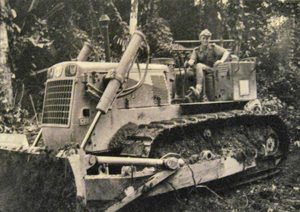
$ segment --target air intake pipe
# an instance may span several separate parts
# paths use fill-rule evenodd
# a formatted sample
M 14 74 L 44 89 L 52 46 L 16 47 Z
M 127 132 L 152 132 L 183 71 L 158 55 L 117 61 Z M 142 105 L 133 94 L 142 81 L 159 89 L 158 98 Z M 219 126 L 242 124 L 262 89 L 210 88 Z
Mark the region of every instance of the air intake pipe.
M 88 58 L 92 50 L 92 47 L 90 43 L 88 42 L 84 42 L 84 44 L 81 50 L 76 59 L 76 61 L 87 61 Z

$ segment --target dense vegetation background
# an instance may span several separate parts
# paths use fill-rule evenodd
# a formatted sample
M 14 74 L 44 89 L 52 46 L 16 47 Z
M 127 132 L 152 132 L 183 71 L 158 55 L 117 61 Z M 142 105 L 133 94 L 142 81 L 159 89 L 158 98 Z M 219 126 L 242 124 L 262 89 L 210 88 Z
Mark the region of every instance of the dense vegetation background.
M 174 203 L 174 211 L 207 211 L 208 209 L 218 211 L 244 211 L 248 209 L 252 211 L 286 211 L 300 210 L 299 195 L 299 150 L 300 130 L 300 85 L 299 58 L 299 21 L 299 1 L 293 0 L 139 0 L 138 26 L 145 33 L 151 48 L 151 57 L 169 57 L 173 55 L 172 48 L 174 40 L 190 40 L 198 39 L 199 32 L 206 28 L 212 32 L 215 39 L 235 39 L 239 57 L 256 57 L 256 66 L 259 97 L 265 106 L 277 110 L 289 128 L 293 143 L 287 165 L 280 176 L 264 183 L 225 192 L 219 196 L 214 194 L 203 196 L 188 196 L 184 195 L 166 199 L 157 197 L 153 203 L 155 205 L 160 202 L 167 206 L 172 205 L 174 201 L 185 203 L 180 205 Z M 37 127 L 32 124 L 36 121 L 33 108 L 36 108 L 37 113 L 41 113 L 46 74 L 33 75 L 36 71 L 44 69 L 56 63 L 76 58 L 85 41 L 89 41 L 93 47 L 93 51 L 89 61 L 100 61 L 105 59 L 103 37 L 99 18 L 106 13 L 110 18 L 110 37 L 113 61 L 118 61 L 130 37 L 128 24 L 130 15 L 131 0 L 0 0 L 0 2 L 6 1 L 6 7 L 1 7 L 0 24 L 4 23 L 8 32 L 9 51 L 7 56 L 9 67 L 13 75 L 13 91 L 14 96 L 12 105 L 7 105 L 5 88 L 1 87 L 4 77 L 0 67 L 0 132 L 11 132 L 15 131 L 24 132 L 24 122 L 27 126 L 25 133 L 34 135 Z M 58 192 L 49 184 L 45 189 L 51 188 L 53 199 L 49 200 L 47 196 L 39 197 L 40 193 L 35 191 L 41 189 L 28 184 L 30 192 L 34 194 L 32 205 L 26 202 L 30 209 L 39 211 L 41 206 L 45 207 L 53 203 Z M 0 197 L 3 202 L 3 193 L 10 204 L 6 207 L 22 207 L 9 199 L 13 197 L 24 203 L 23 193 L 6 195 L 5 190 Z M 30 166 L 28 174 L 22 170 L 22 174 L 14 175 L 20 182 L 28 179 L 33 176 Z M 71 205 L 65 198 L 60 200 L 65 203 L 60 205 L 55 202 L 58 208 L 65 211 L 73 211 Z M 71 192 L 66 195 L 68 199 L 74 199 Z M 6 168 L 7 160 L 0 168 Z M 62 184 L 57 184 L 58 189 L 62 189 Z M 10 179 L 12 175 L 8 175 L 6 179 Z M 33 98 L 34 106 L 29 96 Z M 47 209 L 52 211 L 53 207 Z
M 299 32 L 295 29 L 299 28 L 299 22 L 295 22 L 299 17 L 299 5 L 298 1 L 270 0 L 139 0 L 138 26 L 145 33 L 150 44 L 152 57 L 166 57 L 172 55 L 172 41 L 183 39 L 197 39 L 200 31 L 207 28 L 213 33 L 213 38 L 220 39 L 236 39 L 240 57 L 256 57 L 256 64 L 259 96 L 270 99 L 270 95 L 281 100 L 282 105 L 290 108 L 293 112 L 297 112 L 300 91 L 299 60 Z M 28 94 L 33 94 L 38 113 L 41 111 L 43 96 L 43 83 L 45 79 L 45 74 L 31 76 L 34 71 L 40 70 L 62 61 L 70 60 L 76 57 L 85 41 L 89 41 L 94 47 L 90 61 L 100 61 L 104 59 L 104 50 L 103 37 L 99 20 L 101 15 L 106 14 L 110 17 L 110 36 L 113 60 L 118 62 L 130 36 L 128 25 L 130 14 L 130 0 L 101 0 L 6 0 L 7 6 L 1 9 L 0 21 L 5 23 L 8 31 L 9 47 L 9 65 L 13 74 L 14 98 L 13 108 L 27 109 L 33 115 L 33 108 Z M 0 99 L 2 108 L 7 107 L 1 96 Z

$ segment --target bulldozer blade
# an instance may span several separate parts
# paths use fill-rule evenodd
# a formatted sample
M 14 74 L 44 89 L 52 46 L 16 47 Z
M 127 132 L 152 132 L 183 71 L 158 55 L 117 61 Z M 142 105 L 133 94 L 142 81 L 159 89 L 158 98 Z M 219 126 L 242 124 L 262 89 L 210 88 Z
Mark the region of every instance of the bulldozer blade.
M 212 160 L 202 160 L 194 164 L 185 164 L 181 167 L 171 176 L 164 181 L 167 183 L 160 183 L 157 186 L 153 187 L 146 192 L 145 196 L 153 196 L 169 192 L 174 190 L 195 186 L 212 181 L 233 175 L 256 167 L 255 161 L 247 165 L 239 162 L 234 158 L 229 157 L 225 158 L 220 158 Z M 123 191 L 131 185 L 132 177 L 135 179 L 136 185 L 155 175 L 155 172 L 143 171 L 133 173 L 134 176 L 118 174 L 112 175 L 106 174 L 90 175 L 81 171 L 87 168 L 80 168 L 80 161 L 78 156 L 77 160 L 70 160 L 72 158 L 69 158 L 75 177 L 78 196 L 79 196 L 84 200 L 84 204 L 90 201 L 95 201 L 99 200 L 110 201 L 120 197 Z M 172 183 L 172 187 L 168 186 Z
M 175 171 L 173 170 L 164 170 L 150 177 L 150 178 L 145 184 L 141 186 L 136 190 L 134 190 L 126 195 L 122 200 L 112 205 L 105 210 L 107 212 L 114 212 L 119 210 L 142 195 L 143 194 L 152 189 L 157 185 L 162 182 L 169 177 L 175 173 Z M 128 187 L 127 190 L 129 190 Z

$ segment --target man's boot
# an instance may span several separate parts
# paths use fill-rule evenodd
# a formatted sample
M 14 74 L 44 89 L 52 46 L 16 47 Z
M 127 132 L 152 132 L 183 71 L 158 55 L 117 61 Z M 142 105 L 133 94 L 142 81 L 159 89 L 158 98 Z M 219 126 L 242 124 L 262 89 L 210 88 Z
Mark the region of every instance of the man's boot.
M 202 86 L 199 84 L 197 84 L 196 87 L 192 87 L 192 86 L 189 88 L 190 90 L 196 98 L 198 101 L 200 99 L 200 95 L 202 90 Z
M 201 101 L 204 102 L 208 102 L 209 101 L 206 95 L 207 94 L 203 94 Z

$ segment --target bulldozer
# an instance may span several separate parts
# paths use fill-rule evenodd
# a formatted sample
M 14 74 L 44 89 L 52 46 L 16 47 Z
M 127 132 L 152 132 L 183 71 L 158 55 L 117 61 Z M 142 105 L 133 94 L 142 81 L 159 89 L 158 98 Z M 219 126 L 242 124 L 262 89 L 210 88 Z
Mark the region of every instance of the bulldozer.
M 67 161 L 71 167 L 76 187 L 78 210 L 84 208 L 90 211 L 117 211 L 138 198 L 145 198 L 192 187 L 197 187 L 205 184 L 234 176 L 242 176 L 240 183 L 246 183 L 278 173 L 280 164 L 284 161 L 288 152 L 289 139 L 286 127 L 276 112 L 263 110 L 257 99 L 255 63 L 252 59 L 241 59 L 234 58 L 214 68 L 214 73 L 205 77 L 205 90 L 209 101 L 190 100 L 188 89 L 194 83 L 190 76 L 192 72 L 175 65 L 173 58 L 159 58 L 143 64 L 135 64 L 138 52 L 142 45 L 149 53 L 149 48 L 144 34 L 137 30 L 133 35 L 119 63 L 106 62 L 69 61 L 56 64 L 47 69 L 47 77 L 42 115 L 42 126 L 34 141 L 28 142 L 24 135 L 1 134 L 0 151 L 13 152 L 34 155 L 43 155 L 46 150 L 54 151 L 56 157 Z

